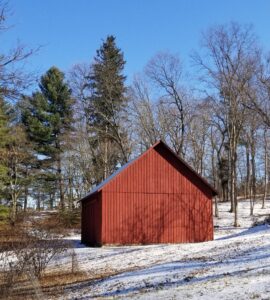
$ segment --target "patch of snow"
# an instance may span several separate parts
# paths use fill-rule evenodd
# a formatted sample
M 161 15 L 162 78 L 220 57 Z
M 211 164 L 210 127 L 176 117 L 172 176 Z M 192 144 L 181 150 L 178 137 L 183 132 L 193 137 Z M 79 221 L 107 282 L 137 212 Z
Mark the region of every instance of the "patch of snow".
M 128 246 L 95 248 L 87 247 L 80 243 L 80 236 L 75 235 L 68 238 L 74 243 L 79 269 L 88 273 L 89 280 L 82 283 L 71 285 L 64 289 L 64 294 L 58 299 L 87 299 L 92 298 L 113 299 L 213 299 L 270 299 L 270 225 L 251 227 L 254 221 L 260 221 L 270 214 L 270 200 L 266 204 L 267 209 L 260 209 L 261 204 L 257 203 L 255 208 L 253 217 L 249 217 L 249 201 L 240 200 L 239 205 L 239 228 L 233 228 L 233 214 L 229 213 L 230 203 L 219 203 L 219 209 L 220 217 L 214 219 L 215 229 L 215 240 L 210 242 L 186 244 L 166 244 L 142 246 Z M 58 258 L 59 266 L 63 268 L 71 263 L 67 256 Z

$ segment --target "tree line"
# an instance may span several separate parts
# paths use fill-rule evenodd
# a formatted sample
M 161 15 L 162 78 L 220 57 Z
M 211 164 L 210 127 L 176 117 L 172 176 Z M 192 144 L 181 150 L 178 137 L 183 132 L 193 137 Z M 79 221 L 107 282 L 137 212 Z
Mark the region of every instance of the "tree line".
M 27 73 L 23 68 L 28 62 L 35 51 L 18 46 L 0 54 L 0 198 L 2 203 L 11 205 L 11 222 L 16 222 L 18 206 L 25 210 L 34 201 L 37 209 L 57 207 L 61 210 L 73 210 L 77 201 L 91 189 L 128 161 L 141 153 L 160 139 L 166 142 L 179 156 L 183 158 L 200 174 L 209 180 L 219 192 L 219 201 L 230 201 L 235 218 L 234 225 L 238 225 L 237 215 L 239 195 L 250 200 L 250 212 L 252 216 L 257 194 L 261 194 L 261 204 L 264 208 L 268 190 L 269 165 L 270 89 L 270 57 L 261 47 L 252 27 L 233 23 L 211 27 L 202 34 L 200 50 L 191 54 L 192 72 L 188 75 L 180 56 L 167 52 L 159 52 L 150 60 L 140 74 L 135 75 L 132 83 L 127 85 L 124 71 L 125 63 L 124 53 L 117 45 L 114 35 L 107 36 L 98 49 L 92 63 L 76 64 L 66 75 L 54 65 L 38 79 L 38 86 L 35 86 L 35 75 Z M 0 31 L 6 31 L 6 7 L 2 4 L 0 15 Z M 29 94 L 29 85 L 36 91 Z M 218 211 L 216 202 L 216 216 Z

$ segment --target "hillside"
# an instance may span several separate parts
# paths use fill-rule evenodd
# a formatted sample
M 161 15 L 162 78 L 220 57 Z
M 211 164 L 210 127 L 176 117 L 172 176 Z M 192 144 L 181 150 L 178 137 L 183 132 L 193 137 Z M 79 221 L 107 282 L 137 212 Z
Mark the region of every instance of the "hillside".
M 249 217 L 249 202 L 243 200 L 239 201 L 240 222 L 241 227 L 233 228 L 233 216 L 229 211 L 229 203 L 219 203 L 220 217 L 214 219 L 215 227 L 215 240 L 210 242 L 187 244 L 165 244 L 141 246 L 107 246 L 99 248 L 91 248 L 80 243 L 80 235 L 78 229 L 58 228 L 58 223 L 52 223 L 56 218 L 55 212 L 43 212 L 33 214 L 24 225 L 30 235 L 35 233 L 38 227 L 32 227 L 38 219 L 58 231 L 56 240 L 51 239 L 56 235 L 43 235 L 40 244 L 31 239 L 24 240 L 24 236 L 16 235 L 3 244 L 1 255 L 0 266 L 4 267 L 2 258 L 7 257 L 9 262 L 14 262 L 25 254 L 36 253 L 35 258 L 44 257 L 59 247 L 66 247 L 55 255 L 39 279 L 29 271 L 16 277 L 9 294 L 11 299 L 82 299 L 188 299 L 270 299 L 270 225 L 264 221 L 270 215 L 270 199 L 266 204 L 267 209 L 261 209 L 261 204 L 257 203 L 255 207 L 255 213 L 254 217 Z M 0 299 L 7 299 L 5 295 L 0 291 Z M 1 279 L 8 277 L 2 272 Z M 12 231 L 5 235 L 12 237 Z M 33 247 L 28 247 L 28 242 L 32 243 Z M 64 236 L 58 234 L 64 230 Z M 12 252 L 3 249 L 13 249 Z M 28 262 L 19 260 L 24 264 Z
M 232 227 L 233 215 L 228 213 L 229 203 L 220 204 L 220 218 L 215 220 L 215 241 L 195 244 L 161 245 L 89 248 L 80 244 L 78 234 L 68 237 L 73 241 L 79 269 L 86 272 L 89 279 L 82 282 L 65 286 L 63 293 L 58 299 L 87 299 L 91 298 L 114 299 L 204 299 L 269 299 L 270 295 L 270 225 L 262 225 L 251 227 L 254 222 L 262 220 L 270 213 L 270 201 L 268 200 L 266 209 L 260 209 L 260 203 L 256 204 L 254 217 L 249 217 L 249 204 L 246 200 L 239 203 L 240 219 L 240 229 Z M 69 262 L 63 258 L 57 262 L 64 269 Z

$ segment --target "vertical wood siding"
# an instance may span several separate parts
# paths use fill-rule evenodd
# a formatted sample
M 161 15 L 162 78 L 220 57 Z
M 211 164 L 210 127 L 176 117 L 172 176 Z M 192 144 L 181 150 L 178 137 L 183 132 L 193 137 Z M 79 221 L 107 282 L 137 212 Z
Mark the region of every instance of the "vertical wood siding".
M 158 145 L 157 147 L 153 148 L 110 181 L 102 190 L 102 214 L 99 219 L 93 215 L 101 208 L 101 204 L 90 206 L 83 214 L 82 219 L 86 218 L 83 225 L 95 228 L 95 224 L 102 221 L 97 227 L 101 230 L 101 244 L 136 244 L 165 243 L 199 242 L 213 239 L 212 200 L 212 190 L 198 178 L 184 165 L 175 158 L 169 151 Z M 89 235 L 92 241 L 97 237 L 92 237 L 90 233 L 85 233 L 88 229 L 84 228 L 83 235 Z M 93 220 L 94 224 L 87 225 L 87 218 Z
M 95 246 L 97 245 L 101 245 L 102 240 L 101 240 L 102 212 L 102 205 L 101 198 L 102 192 L 93 195 L 88 199 L 82 202 L 81 235 L 81 239 L 83 243 Z

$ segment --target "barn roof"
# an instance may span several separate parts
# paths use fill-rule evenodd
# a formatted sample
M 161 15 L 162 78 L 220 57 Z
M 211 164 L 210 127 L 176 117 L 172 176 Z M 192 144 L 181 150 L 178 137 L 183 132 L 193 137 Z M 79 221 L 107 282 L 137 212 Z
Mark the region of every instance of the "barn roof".
M 209 187 L 212 192 L 213 196 L 219 195 L 218 194 L 218 192 L 200 175 L 186 162 L 182 159 L 169 147 L 162 141 L 161 140 L 157 142 L 151 147 L 146 151 L 136 158 L 131 160 L 125 164 L 121 167 L 99 184 L 95 187 L 79 201 L 82 201 L 88 198 L 92 195 L 102 190 L 105 185 L 106 185 L 119 174 L 124 170 L 151 150 L 157 147 L 158 145 L 161 146 L 171 153 L 177 160 L 191 171 L 202 183 L 208 187 Z
M 114 178 L 125 169 L 132 163 L 133 163 L 133 161 L 137 160 L 140 156 L 138 158 L 131 160 L 122 166 L 118 169 L 111 175 L 108 177 L 95 187 L 82 199 L 80 200 L 83 200 L 93 194 L 99 191 L 110 181 Z

